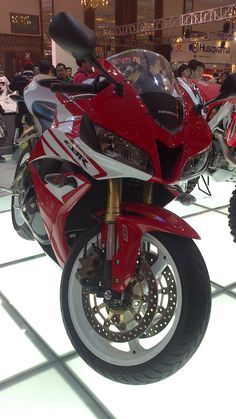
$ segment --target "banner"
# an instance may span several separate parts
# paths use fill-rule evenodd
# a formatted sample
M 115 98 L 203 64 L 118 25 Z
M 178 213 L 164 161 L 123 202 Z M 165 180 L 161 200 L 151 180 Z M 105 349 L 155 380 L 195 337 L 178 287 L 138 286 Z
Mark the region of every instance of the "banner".
M 228 41 L 223 42 L 221 41 L 204 41 L 194 42 L 188 41 L 190 42 L 179 42 L 172 45 L 171 62 L 187 62 L 192 59 L 196 59 L 204 63 L 211 64 L 232 64 L 232 43 Z

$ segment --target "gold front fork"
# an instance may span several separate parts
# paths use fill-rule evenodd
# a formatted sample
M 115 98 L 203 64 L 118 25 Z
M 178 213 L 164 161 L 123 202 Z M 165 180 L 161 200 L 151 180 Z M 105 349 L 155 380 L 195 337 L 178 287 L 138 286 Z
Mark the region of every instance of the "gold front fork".
M 122 183 L 121 179 L 110 179 L 108 182 L 108 190 L 107 205 L 105 217 L 105 220 L 107 224 L 107 228 L 106 251 L 106 261 L 112 261 L 113 256 L 116 251 L 116 224 L 115 224 L 117 215 L 120 215 L 121 209 L 121 203 Z M 111 280 L 107 278 L 107 284 L 109 284 L 109 280 Z M 109 278 L 111 275 L 111 271 L 110 274 Z M 111 270 L 111 265 L 110 268 Z
M 143 193 L 143 202 L 146 204 L 150 204 L 150 206 L 153 202 L 153 185 L 155 184 L 146 182 L 144 186 Z
M 121 214 L 120 213 L 121 202 L 122 184 L 122 180 L 120 179 L 110 179 L 108 182 L 108 190 L 107 207 L 106 211 L 105 220 L 108 223 L 113 223 L 116 221 L 116 217 Z

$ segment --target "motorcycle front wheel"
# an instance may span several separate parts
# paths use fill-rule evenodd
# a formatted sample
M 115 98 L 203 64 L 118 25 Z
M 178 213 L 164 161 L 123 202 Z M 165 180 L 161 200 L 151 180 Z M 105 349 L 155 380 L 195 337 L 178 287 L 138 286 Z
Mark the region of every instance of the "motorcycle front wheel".
M 67 332 L 74 347 L 87 364 L 99 373 L 112 380 L 126 384 L 147 384 L 161 380 L 173 374 L 187 362 L 199 346 L 205 333 L 209 320 L 211 304 L 211 293 L 209 276 L 203 259 L 196 245 L 192 240 L 168 234 L 154 232 L 143 235 L 140 247 L 140 255 L 137 259 L 137 271 L 131 279 L 124 296 L 123 303 L 119 306 L 107 301 L 81 284 L 80 275 L 89 259 L 90 255 L 98 254 L 98 249 L 100 245 L 100 230 L 94 226 L 81 237 L 69 257 L 63 271 L 61 286 L 61 307 L 63 319 Z M 82 265 L 86 253 L 86 263 Z

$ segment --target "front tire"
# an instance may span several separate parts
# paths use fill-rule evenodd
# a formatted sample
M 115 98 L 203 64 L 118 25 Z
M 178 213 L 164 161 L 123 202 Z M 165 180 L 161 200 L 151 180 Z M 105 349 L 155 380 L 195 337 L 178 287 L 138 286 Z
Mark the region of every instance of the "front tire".
M 64 323 L 70 339 L 76 350 L 85 361 L 99 373 L 112 380 L 127 384 L 145 384 L 159 381 L 173 374 L 187 362 L 199 346 L 206 330 L 210 314 L 211 296 L 209 276 L 203 259 L 198 249 L 192 240 L 168 234 L 154 232 L 143 236 L 141 249 L 146 249 L 143 253 L 155 278 L 157 289 L 157 296 L 148 296 L 149 300 L 157 298 L 154 317 L 145 332 L 121 342 L 122 327 L 115 331 L 115 322 L 109 330 L 108 325 L 112 317 L 110 308 L 103 299 L 96 298 L 95 294 L 88 293 L 78 278 L 78 274 L 85 244 L 87 251 L 99 242 L 99 232 L 97 227 L 93 227 L 80 239 L 70 255 L 63 272 L 61 286 L 61 307 Z M 124 324 L 141 299 L 137 286 L 134 281 L 134 290 L 131 309 L 125 308 L 126 312 L 121 313 Z M 145 298 L 148 290 L 148 279 L 142 281 Z M 103 311 L 98 321 L 98 310 Z M 142 316 L 144 316 L 145 304 L 143 304 Z M 119 317 L 119 311 L 115 311 L 115 315 Z M 111 341 L 113 335 L 119 336 Z
M 230 232 L 233 237 L 233 241 L 236 242 L 236 189 L 235 189 L 232 194 L 229 205 L 228 223 L 230 228 Z

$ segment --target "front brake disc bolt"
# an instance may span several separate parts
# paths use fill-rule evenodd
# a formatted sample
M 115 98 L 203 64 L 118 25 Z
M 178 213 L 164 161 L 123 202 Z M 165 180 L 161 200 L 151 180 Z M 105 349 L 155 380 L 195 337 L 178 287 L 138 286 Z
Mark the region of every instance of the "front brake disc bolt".
M 112 296 L 112 294 L 110 290 L 106 290 L 104 293 L 104 299 L 107 300 L 111 300 Z

